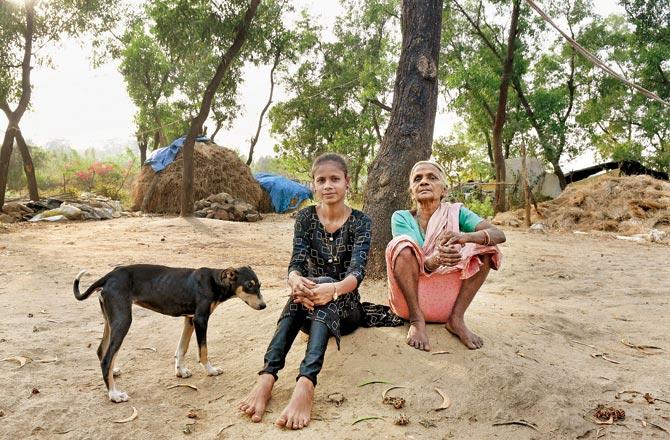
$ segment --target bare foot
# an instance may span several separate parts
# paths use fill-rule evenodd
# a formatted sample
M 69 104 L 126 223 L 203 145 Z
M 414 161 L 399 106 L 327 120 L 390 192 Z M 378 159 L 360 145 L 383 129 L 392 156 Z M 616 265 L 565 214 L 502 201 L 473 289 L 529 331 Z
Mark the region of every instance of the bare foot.
M 309 424 L 313 402 L 314 390 L 314 386 L 312 382 L 305 377 L 300 377 L 297 383 L 291 398 L 288 404 L 282 412 L 275 423 L 278 426 L 290 429 L 301 429 Z
M 275 380 L 271 374 L 260 374 L 256 384 L 253 389 L 245 399 L 240 403 L 239 408 L 241 411 L 251 416 L 251 420 L 256 423 L 261 421 L 267 404 L 270 399 L 272 390 Z
M 450 317 L 445 326 L 447 330 L 458 337 L 464 345 L 471 349 L 480 349 L 483 345 L 483 339 L 469 330 L 462 318 L 461 319 Z
M 431 349 L 426 330 L 425 321 L 410 321 L 410 327 L 407 334 L 406 343 L 411 346 L 417 349 L 428 351 Z

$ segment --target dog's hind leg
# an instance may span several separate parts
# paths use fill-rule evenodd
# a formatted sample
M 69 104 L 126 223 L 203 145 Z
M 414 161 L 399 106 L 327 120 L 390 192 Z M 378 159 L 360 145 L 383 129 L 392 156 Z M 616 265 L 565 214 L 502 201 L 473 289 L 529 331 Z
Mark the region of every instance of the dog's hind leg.
M 110 329 L 109 322 L 105 308 L 102 295 L 98 294 L 99 301 L 102 313 L 104 320 L 104 326 L 103 335 L 99 346 L 97 350 L 97 356 L 101 362 L 102 358 L 107 350 L 109 345 L 109 341 Z
M 123 402 L 129 399 L 126 393 L 116 389 L 114 375 L 114 365 L 117 353 L 130 327 L 132 321 L 131 310 L 131 304 L 122 303 L 124 304 L 106 304 L 110 328 L 110 336 L 109 347 L 105 352 L 101 361 L 101 368 L 104 379 L 108 389 L 109 399 L 114 402 Z
M 206 338 L 208 320 L 209 316 L 207 315 L 197 315 L 194 319 L 194 324 L 199 351 L 199 361 L 206 371 L 209 376 L 215 376 L 223 373 L 223 369 L 211 365 L 208 359 L 208 354 Z
M 177 377 L 187 378 L 193 374 L 184 365 L 184 359 L 187 352 L 190 340 L 194 330 L 193 317 L 189 316 L 184 316 L 184 325 L 181 337 L 175 353 L 175 373 Z
M 99 291 L 98 297 L 104 320 L 104 324 L 103 335 L 99 346 L 97 350 L 97 355 L 100 361 L 109 347 L 110 327 L 109 322 L 105 308 L 102 294 Z M 120 368 L 114 367 L 112 371 L 114 376 L 119 376 L 121 372 Z

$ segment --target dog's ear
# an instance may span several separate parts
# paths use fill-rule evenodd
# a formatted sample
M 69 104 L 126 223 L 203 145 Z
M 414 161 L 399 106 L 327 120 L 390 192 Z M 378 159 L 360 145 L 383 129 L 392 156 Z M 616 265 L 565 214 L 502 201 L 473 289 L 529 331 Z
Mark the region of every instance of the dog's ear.
M 230 283 L 234 282 L 237 278 L 237 273 L 238 275 L 237 269 L 230 267 L 231 268 L 224 269 L 221 274 L 221 282 L 224 283 Z

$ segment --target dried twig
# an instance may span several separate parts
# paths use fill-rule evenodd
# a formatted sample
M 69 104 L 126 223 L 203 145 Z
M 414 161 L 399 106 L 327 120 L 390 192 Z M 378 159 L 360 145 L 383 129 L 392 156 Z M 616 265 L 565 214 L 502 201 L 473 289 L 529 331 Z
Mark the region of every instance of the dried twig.
M 216 435 L 217 437 L 226 429 L 233 426 L 236 423 L 229 423 L 229 424 L 224 426 L 218 431 Z
M 667 429 L 657 424 L 652 422 L 647 422 L 652 426 L 669 434 L 670 434 L 670 431 Z
M 594 358 L 600 357 L 605 360 L 612 363 L 616 364 L 620 364 L 620 362 L 607 357 L 608 353 L 604 352 L 602 353 L 595 353 L 591 354 L 591 357 Z
M 386 398 L 386 394 L 392 390 L 394 389 L 403 388 L 408 388 L 404 386 L 393 386 L 389 388 L 388 388 L 382 392 L 382 397 L 383 399 Z
M 363 421 L 379 419 L 383 419 L 383 417 L 377 416 L 366 416 L 368 417 L 363 417 L 356 420 L 352 423 L 352 426 L 358 423 Z
M 642 396 L 646 399 L 648 403 L 653 403 L 657 401 L 658 401 L 670 404 L 670 401 L 666 400 L 662 398 L 654 397 L 649 393 L 644 393 L 634 390 L 623 390 L 617 392 L 614 397 L 615 399 L 619 399 L 622 394 L 638 394 Z
M 521 420 L 517 420 L 498 422 L 494 422 L 492 426 L 510 425 L 519 425 L 528 427 L 534 430 L 539 432 L 539 430 L 535 424 L 534 423 L 523 420 L 519 419 Z
M 171 389 L 179 387 L 187 387 L 192 389 L 196 391 L 198 391 L 198 390 L 197 386 L 190 384 L 174 384 L 169 386 L 165 389 Z
M 541 363 L 539 361 L 531 357 L 526 355 L 523 353 L 519 351 L 517 351 L 514 353 L 523 358 L 525 358 L 534 361 L 537 363 Z
M 656 346 L 639 344 L 634 344 L 621 338 L 621 343 L 626 346 L 637 350 L 644 354 L 649 355 L 661 354 L 657 352 L 650 352 L 646 350 L 658 350 L 663 351 L 664 349 L 660 347 Z
M 218 400 L 225 396 L 227 394 L 223 394 L 215 398 L 208 401 L 209 404 L 213 403 L 213 402 Z
M 391 384 L 391 382 L 383 380 L 368 380 L 370 381 L 365 381 L 358 384 L 357 387 L 362 387 L 367 385 L 380 383 L 385 384 Z
M 581 345 L 589 347 L 594 349 L 597 350 L 597 349 L 598 348 L 593 345 L 588 344 L 575 340 L 571 340 L 571 342 Z

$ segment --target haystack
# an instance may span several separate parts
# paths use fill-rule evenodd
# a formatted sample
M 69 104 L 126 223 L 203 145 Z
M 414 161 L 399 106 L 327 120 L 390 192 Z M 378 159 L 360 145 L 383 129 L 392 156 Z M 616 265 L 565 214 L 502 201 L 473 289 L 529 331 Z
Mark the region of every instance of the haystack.
M 540 222 L 554 229 L 565 230 L 592 230 L 609 231 L 624 234 L 647 233 L 651 228 L 670 231 L 670 182 L 660 180 L 644 175 L 622 177 L 600 176 L 569 185 L 561 195 L 552 201 L 541 203 L 539 207 L 544 218 L 539 217 L 533 208 L 532 215 L 532 223 Z M 510 225 L 523 225 L 524 209 L 499 214 L 494 220 L 496 223 Z
M 241 160 L 234 151 L 212 143 L 208 144 L 196 142 L 194 150 L 194 200 L 204 199 L 210 195 L 225 192 L 237 199 L 245 201 L 254 207 L 260 212 L 271 212 L 271 205 L 269 197 L 254 178 L 249 167 Z M 144 165 L 133 186 L 132 197 L 134 210 L 141 210 L 145 212 L 177 214 L 180 212 L 183 163 L 183 155 L 180 150 L 173 162 L 166 168 L 157 174 L 150 166 Z

